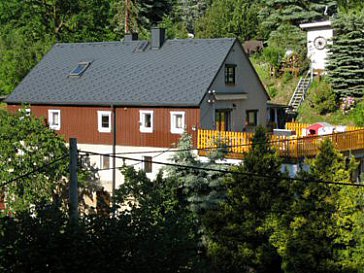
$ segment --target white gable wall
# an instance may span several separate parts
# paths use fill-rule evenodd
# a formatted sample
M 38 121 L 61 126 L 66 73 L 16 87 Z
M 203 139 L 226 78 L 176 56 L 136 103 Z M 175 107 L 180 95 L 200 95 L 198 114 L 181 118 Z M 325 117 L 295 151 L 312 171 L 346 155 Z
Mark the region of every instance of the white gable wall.
M 210 88 L 211 93 L 206 95 L 201 106 L 201 128 L 206 129 L 215 129 L 215 111 L 219 109 L 231 109 L 231 131 L 243 131 L 246 119 L 246 110 L 258 110 L 258 125 L 266 126 L 266 105 L 268 98 L 248 58 L 243 51 L 240 45 L 236 42 L 227 57 Z M 236 84 L 232 86 L 225 84 L 225 64 L 236 64 Z M 213 90 L 216 93 L 225 93 L 223 94 L 235 93 L 246 94 L 246 99 L 242 99 L 226 101 L 220 101 L 216 100 L 212 102 L 214 99 Z

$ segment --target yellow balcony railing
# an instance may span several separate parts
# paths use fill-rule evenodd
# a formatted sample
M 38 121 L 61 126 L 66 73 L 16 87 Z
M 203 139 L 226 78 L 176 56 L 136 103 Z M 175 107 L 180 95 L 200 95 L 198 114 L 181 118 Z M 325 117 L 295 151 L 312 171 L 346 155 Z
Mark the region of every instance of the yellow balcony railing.
M 270 143 L 274 149 L 278 152 L 279 156 L 294 159 L 308 157 L 314 157 L 319 151 L 320 144 L 324 139 L 329 138 L 332 142 L 337 150 L 342 152 L 349 151 L 364 150 L 364 128 L 361 129 L 321 136 L 311 136 L 305 137 L 293 136 L 289 137 L 283 136 L 270 135 Z M 228 150 L 228 158 L 242 159 L 249 150 L 252 144 L 253 133 L 220 131 L 210 130 L 204 130 L 198 129 L 198 147 L 200 155 L 207 155 L 209 151 L 213 150 L 219 146 L 225 146 Z

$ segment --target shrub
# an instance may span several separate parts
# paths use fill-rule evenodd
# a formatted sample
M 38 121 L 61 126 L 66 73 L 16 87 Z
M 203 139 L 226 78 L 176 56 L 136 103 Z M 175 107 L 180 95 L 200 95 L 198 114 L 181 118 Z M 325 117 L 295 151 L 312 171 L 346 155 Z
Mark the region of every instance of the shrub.
M 337 107 L 337 95 L 333 92 L 331 86 L 326 82 L 324 81 L 313 85 L 312 88 L 311 92 L 315 93 L 313 98 L 315 105 L 318 111 L 321 115 L 324 114 L 330 113 L 336 111 Z
M 359 126 L 364 126 L 364 101 L 363 101 L 358 104 L 357 105 L 354 109 L 352 113 L 353 119 L 356 125 Z

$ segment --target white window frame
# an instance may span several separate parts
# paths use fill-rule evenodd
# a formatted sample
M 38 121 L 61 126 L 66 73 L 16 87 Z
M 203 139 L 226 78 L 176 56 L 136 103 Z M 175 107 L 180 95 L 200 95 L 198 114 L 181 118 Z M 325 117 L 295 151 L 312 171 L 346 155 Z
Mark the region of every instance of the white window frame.
M 59 110 L 53 109 L 49 109 L 48 112 L 48 120 L 49 128 L 53 129 L 54 130 L 60 130 L 61 126 L 61 111 Z M 58 124 L 52 124 L 54 123 L 53 116 L 54 113 L 57 113 L 58 115 Z
M 185 112 L 179 111 L 177 112 L 170 112 L 171 125 L 171 133 L 174 134 L 183 134 L 184 131 L 186 126 L 185 121 Z M 178 115 L 182 115 L 182 120 L 183 128 L 177 128 L 176 125 L 176 116 Z
M 139 111 L 140 115 L 140 132 L 145 133 L 152 133 L 153 131 L 154 122 L 152 121 L 154 120 L 153 115 L 153 111 L 151 110 L 141 110 Z M 145 120 L 145 116 L 147 115 L 151 115 L 151 125 L 150 127 L 146 127 Z
M 98 131 L 102 133 L 110 133 L 111 131 L 112 126 L 111 125 L 112 121 L 111 120 L 111 111 L 97 111 L 98 115 Z M 107 127 L 103 127 L 102 124 L 102 118 L 103 116 L 107 116 L 109 120 L 109 126 Z

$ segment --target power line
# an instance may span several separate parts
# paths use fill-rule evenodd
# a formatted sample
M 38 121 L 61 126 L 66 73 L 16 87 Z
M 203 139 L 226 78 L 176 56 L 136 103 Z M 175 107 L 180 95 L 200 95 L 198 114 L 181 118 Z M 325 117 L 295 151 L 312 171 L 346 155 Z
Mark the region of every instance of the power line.
M 197 170 L 206 171 L 212 171 L 219 172 L 227 174 L 238 174 L 257 177 L 271 179 L 275 179 L 295 181 L 299 181 L 307 183 L 316 183 L 336 185 L 347 186 L 360 187 L 364 187 L 364 184 L 354 184 L 340 181 L 334 182 L 336 181 L 328 181 L 317 179 L 304 179 L 295 177 L 295 178 L 277 176 L 273 176 L 267 175 L 248 172 L 244 172 L 228 170 L 218 169 L 203 167 L 183 165 L 180 164 L 163 162 L 149 160 L 132 158 L 126 157 L 114 156 L 116 158 L 126 160 L 142 162 L 146 162 L 160 165 L 176 167 L 180 168 Z M 115 169 L 123 167 L 124 166 L 119 166 L 121 167 L 110 168 L 98 169 L 101 171 Z M 98 155 L 105 155 L 99 153 L 91 152 L 87 153 Z M 107 155 L 105 156 L 114 157 L 111 155 Z
M 14 182 L 15 182 L 20 179 L 27 177 L 35 173 L 39 172 L 45 168 L 50 166 L 68 157 L 68 155 L 64 155 L 64 156 L 54 160 L 49 163 L 48 163 L 29 172 L 7 181 L 1 184 L 0 183 L 0 187 L 2 187 Z
M 284 139 L 274 140 L 266 142 L 247 143 L 234 145 L 227 145 L 220 147 L 216 146 L 212 146 L 203 148 L 194 148 L 178 149 L 173 147 L 163 150 L 149 150 L 143 151 L 127 152 L 123 152 L 115 153 L 115 155 L 130 155 L 137 154 L 162 153 L 171 152 L 198 151 L 202 151 L 218 149 L 226 149 L 244 147 L 249 147 L 254 145 L 269 144 L 284 143 L 291 142 L 308 141 L 312 141 L 317 139 L 328 138 L 346 133 L 351 132 L 361 131 L 364 129 L 358 129 L 353 131 L 333 133 L 331 134 L 311 136 L 291 138 L 289 139 Z M 114 153 L 106 153 L 102 155 L 111 155 Z M 88 153 L 81 150 L 78 152 L 84 153 Z M 245 153 L 243 152 L 233 152 L 236 153 Z

